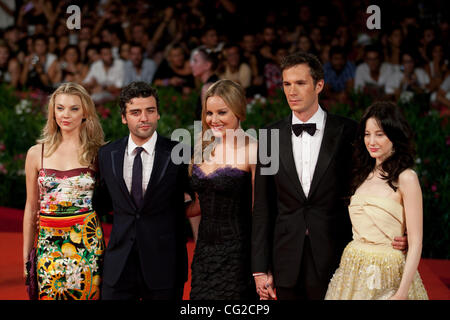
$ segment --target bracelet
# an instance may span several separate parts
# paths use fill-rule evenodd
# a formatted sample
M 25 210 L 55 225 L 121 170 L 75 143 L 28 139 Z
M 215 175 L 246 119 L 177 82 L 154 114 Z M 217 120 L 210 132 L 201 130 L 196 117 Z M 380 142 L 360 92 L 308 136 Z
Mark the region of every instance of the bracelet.
M 170 82 L 169 78 L 165 78 L 167 79 L 163 79 L 162 82 L 164 86 L 168 86 L 169 84 L 169 80 Z
M 256 277 L 256 276 L 267 275 L 265 273 L 261 272 L 257 273 L 253 273 L 253 276 Z

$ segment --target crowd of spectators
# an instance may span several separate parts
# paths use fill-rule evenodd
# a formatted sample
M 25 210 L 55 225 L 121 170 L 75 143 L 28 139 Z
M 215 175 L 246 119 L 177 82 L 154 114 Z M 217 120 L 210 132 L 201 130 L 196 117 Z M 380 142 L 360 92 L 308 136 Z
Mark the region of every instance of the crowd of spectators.
M 325 84 L 322 99 L 340 102 L 348 101 L 352 92 L 358 91 L 395 100 L 406 99 L 415 93 L 426 96 L 432 103 L 450 107 L 449 32 L 449 6 L 446 1 L 405 0 L 381 5 L 381 29 L 368 29 L 366 22 L 370 15 L 366 11 L 373 1 L 296 1 L 280 0 L 267 5 L 257 1 L 217 0 L 180 0 L 123 2 L 114 0 L 66 1 L 45 0 L 17 1 L 0 0 L 0 83 L 7 83 L 19 90 L 28 89 L 49 93 L 62 82 L 73 81 L 84 85 L 91 93 L 95 101 L 101 103 L 115 98 L 122 87 L 132 81 L 143 80 L 158 86 L 170 86 L 184 94 L 203 89 L 210 79 L 225 78 L 239 82 L 246 89 L 247 97 L 273 95 L 282 84 L 279 62 L 284 55 L 301 50 L 316 54 L 324 64 Z M 68 29 L 67 20 L 71 14 L 66 12 L 68 5 L 76 4 L 81 10 L 79 29 Z M 192 56 L 201 48 L 203 65 Z

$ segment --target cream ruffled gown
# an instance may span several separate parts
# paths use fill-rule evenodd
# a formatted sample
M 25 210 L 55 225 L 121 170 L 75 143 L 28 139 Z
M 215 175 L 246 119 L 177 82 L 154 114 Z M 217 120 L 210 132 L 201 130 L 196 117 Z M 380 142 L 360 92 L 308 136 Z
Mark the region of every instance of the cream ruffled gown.
M 351 199 L 349 210 L 353 228 L 353 239 L 344 250 L 339 266 L 332 278 L 325 297 L 326 300 L 380 300 L 390 298 L 397 290 L 401 282 L 406 256 L 400 251 L 392 248 L 393 237 L 404 235 L 405 225 L 403 206 L 394 200 L 381 197 L 355 194 Z M 408 299 L 429 299 L 418 272 L 417 271 L 408 293 Z

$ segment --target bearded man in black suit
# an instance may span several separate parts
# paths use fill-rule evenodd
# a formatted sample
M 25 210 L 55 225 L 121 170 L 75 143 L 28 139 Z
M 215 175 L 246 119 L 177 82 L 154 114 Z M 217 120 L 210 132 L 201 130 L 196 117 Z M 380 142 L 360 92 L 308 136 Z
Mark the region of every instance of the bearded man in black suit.
M 157 91 L 145 82 L 133 82 L 122 89 L 119 99 L 122 121 L 128 127 L 130 134 L 101 148 L 98 155 L 99 173 L 99 185 L 95 193 L 95 206 L 98 211 L 107 212 L 112 209 L 114 213 L 113 227 L 104 260 L 102 294 L 102 299 L 125 300 L 147 299 L 152 300 L 181 300 L 184 284 L 187 279 L 187 259 L 185 227 L 185 193 L 189 188 L 187 164 L 175 164 L 171 158 L 171 153 L 177 143 L 157 134 L 156 129 L 160 115 Z

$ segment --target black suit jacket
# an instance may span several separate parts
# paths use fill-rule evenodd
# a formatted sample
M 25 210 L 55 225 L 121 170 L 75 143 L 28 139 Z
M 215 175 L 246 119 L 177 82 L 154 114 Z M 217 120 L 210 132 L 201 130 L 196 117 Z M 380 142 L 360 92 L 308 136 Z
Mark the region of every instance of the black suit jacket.
M 109 243 L 105 253 L 103 275 L 103 281 L 110 286 L 114 286 L 117 282 L 123 271 L 129 253 L 133 246 L 134 242 L 137 242 L 143 275 L 147 286 L 152 290 L 182 287 L 187 278 L 187 260 L 185 226 L 184 193 L 189 187 L 187 165 L 183 164 L 177 165 L 171 161 L 171 151 L 177 143 L 159 135 L 155 147 L 155 158 L 149 183 L 144 196 L 144 205 L 140 208 L 136 208 L 126 186 L 123 176 L 124 153 L 128 142 L 128 136 L 100 148 L 98 156 L 99 168 L 99 184 L 95 191 L 94 206 L 99 214 L 114 210 L 113 225 Z
M 252 272 L 273 272 L 275 285 L 283 287 L 293 287 L 297 282 L 300 270 L 305 233 L 308 228 L 316 269 L 321 281 L 327 283 L 337 267 L 343 249 L 351 238 L 351 225 L 345 198 L 348 194 L 351 168 L 352 144 L 356 130 L 356 123 L 349 119 L 327 113 L 324 134 L 308 197 L 304 193 L 295 166 L 292 149 L 291 132 L 292 115 L 267 128 L 271 130 L 278 129 L 280 141 L 269 141 L 268 151 L 272 143 L 279 143 L 279 171 L 274 175 L 261 175 L 261 168 L 269 165 L 262 165 L 258 157 L 255 181 L 255 197 L 252 233 Z

